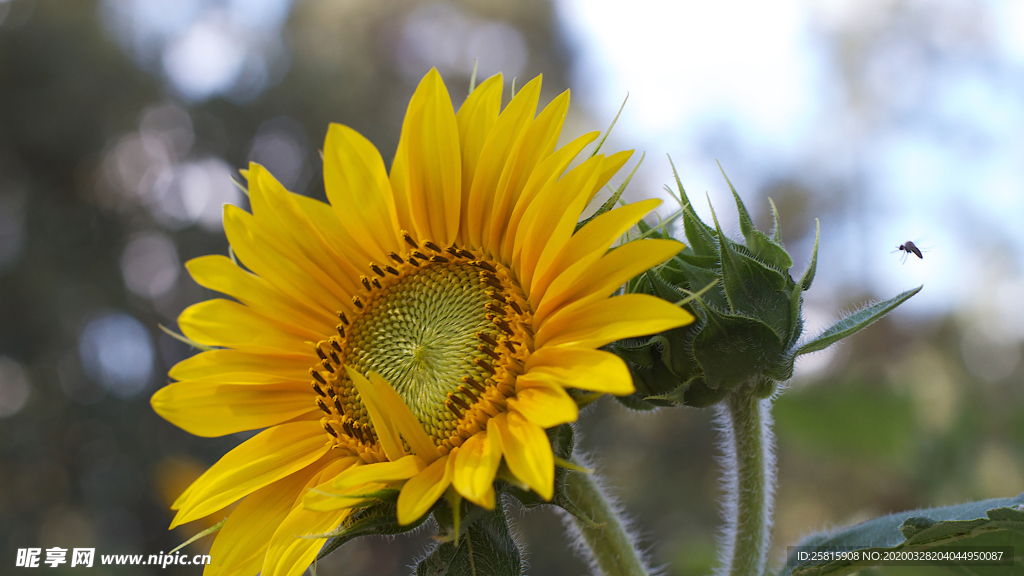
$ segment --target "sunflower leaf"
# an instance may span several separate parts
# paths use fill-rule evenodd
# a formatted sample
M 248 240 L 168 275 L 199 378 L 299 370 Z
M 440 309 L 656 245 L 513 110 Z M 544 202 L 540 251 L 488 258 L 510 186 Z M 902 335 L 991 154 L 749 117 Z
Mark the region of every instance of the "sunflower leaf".
M 169 551 L 168 554 L 172 554 L 192 543 L 208 535 L 219 531 L 223 526 L 227 520 L 225 517 L 223 520 L 212 526 L 196 534 L 181 544 Z
M 428 556 L 419 562 L 415 572 L 417 576 L 521 576 L 523 566 L 519 548 L 511 534 L 503 508 L 499 504 L 494 511 L 483 514 L 469 526 L 464 535 L 457 544 L 453 541 L 440 543 L 433 548 Z
M 771 208 L 773 219 L 773 228 L 771 240 L 782 247 L 782 236 L 778 211 L 774 202 L 769 196 L 768 200 Z
M 684 233 L 694 254 L 700 256 L 708 256 L 717 258 L 718 254 L 718 249 L 713 230 L 703 223 L 693 210 L 691 206 L 687 203 L 683 215 Z
M 789 295 L 786 291 L 786 277 L 776 269 L 744 253 L 742 248 L 733 245 L 725 236 L 716 219 L 715 223 L 721 246 L 721 260 L 723 287 L 732 311 L 739 314 L 761 319 L 774 331 L 779 340 L 783 340 L 788 335 L 790 322 Z
M 432 508 L 433 517 L 438 526 L 438 532 L 435 539 L 441 542 L 451 542 L 457 545 L 470 527 L 479 519 L 490 511 L 475 505 L 460 496 L 453 488 L 449 488 L 444 499 L 438 501 Z
M 201 351 L 210 351 L 218 349 L 216 347 L 200 344 L 169 328 L 158 323 L 158 328 L 166 334 L 175 339 Z
M 796 352 L 797 356 L 822 350 L 834 343 L 859 331 L 881 318 L 921 290 L 922 285 L 914 289 L 908 290 L 888 300 L 871 305 L 849 315 L 839 321 L 812 340 L 802 345 Z
M 475 58 L 469 84 L 468 94 L 472 94 L 476 87 L 476 81 L 478 69 L 478 60 Z
M 591 157 L 595 156 L 599 152 L 608 136 L 609 136 L 617 122 L 628 100 L 629 94 L 628 91 L 619 109 L 608 128 L 605 132 L 593 151 L 590 156 Z
M 862 523 L 806 537 L 799 545 L 821 551 L 859 552 L 858 556 L 863 557 L 865 553 L 883 553 L 902 551 L 941 550 L 944 546 L 953 545 L 961 549 L 965 546 L 1020 546 L 1024 541 L 1024 493 L 1014 498 L 1001 498 L 928 509 L 902 512 L 869 520 Z M 874 563 L 855 563 L 848 560 L 799 561 L 793 557 L 778 576 L 839 576 L 863 570 Z M 1017 556 L 1014 572 L 1006 565 L 985 574 L 1016 574 L 1023 565 Z
M 694 359 L 700 367 L 708 387 L 714 390 L 739 385 L 763 373 L 770 365 L 772 358 L 777 358 L 783 351 L 783 344 L 774 330 L 759 320 L 741 315 L 725 314 L 706 306 L 708 322 L 694 339 L 692 346 Z
M 674 406 L 683 406 L 685 401 L 685 394 L 691 385 L 701 378 L 698 376 L 694 376 L 673 390 L 665 394 L 648 396 L 643 399 L 647 401 L 658 401 L 667 402 Z
M 816 235 L 811 260 L 806 270 L 801 278 L 800 284 L 803 290 L 806 291 L 810 288 L 816 272 L 817 259 L 820 235 L 820 221 L 816 219 Z
M 745 240 L 748 249 L 759 258 L 782 270 L 788 270 L 792 265 L 791 258 L 782 246 L 774 242 L 766 235 L 756 229 L 750 215 L 740 197 L 726 174 L 720 163 L 717 163 L 733 195 L 738 211 L 740 228 Z M 776 220 L 776 229 L 778 224 L 777 215 L 772 209 Z
M 423 523 L 429 515 L 425 514 L 421 518 L 409 525 L 400 525 L 397 520 L 397 505 L 390 502 L 380 502 L 363 509 L 351 516 L 337 529 L 324 535 L 316 535 L 312 537 L 329 537 L 328 541 L 317 556 L 318 561 L 345 543 L 361 536 L 388 535 L 395 535 L 413 530 Z
M 574 233 L 578 231 L 584 226 L 597 217 L 613 209 L 618 201 L 621 197 L 637 170 L 644 160 L 645 154 L 642 154 L 636 165 L 610 197 L 600 207 L 593 215 L 577 223 Z

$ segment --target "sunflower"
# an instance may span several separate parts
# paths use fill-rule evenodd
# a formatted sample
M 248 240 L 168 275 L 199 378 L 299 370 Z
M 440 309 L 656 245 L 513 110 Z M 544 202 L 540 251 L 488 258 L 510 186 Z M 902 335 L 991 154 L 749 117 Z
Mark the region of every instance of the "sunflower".
M 660 332 L 693 321 L 688 312 L 647 294 L 612 296 L 625 281 L 681 251 L 680 242 L 643 239 L 608 249 L 660 201 L 648 200 L 608 211 L 575 231 L 582 211 L 632 154 L 593 155 L 569 171 L 567 167 L 599 133 L 589 133 L 555 149 L 570 100 L 566 91 L 536 114 L 542 78 L 527 83 L 501 111 L 502 81 L 500 74 L 478 85 L 456 114 L 439 73 L 430 71 L 411 97 L 390 175 L 374 145 L 349 127 L 330 125 L 323 151 L 327 204 L 286 191 L 264 168 L 253 163 L 246 172 L 252 213 L 226 205 L 223 227 L 239 263 L 217 254 L 191 260 L 186 266 L 197 283 L 236 299 L 214 299 L 191 306 L 178 317 L 181 330 L 192 342 L 211 347 L 171 368 L 173 382 L 153 395 L 152 406 L 162 417 L 193 434 L 210 437 L 263 429 L 221 458 L 175 501 L 173 527 L 214 514 L 240 499 L 216 537 L 206 574 L 298 575 L 312 562 L 325 539 L 302 537 L 330 532 L 368 501 L 365 495 L 384 488 L 399 489 L 396 518 L 403 526 L 419 520 L 445 492 L 489 509 L 494 508 L 496 475 L 551 499 L 555 461 L 545 429 L 576 420 L 578 407 L 565 388 L 622 395 L 634 390 L 626 364 L 615 355 L 596 349 L 616 340 Z

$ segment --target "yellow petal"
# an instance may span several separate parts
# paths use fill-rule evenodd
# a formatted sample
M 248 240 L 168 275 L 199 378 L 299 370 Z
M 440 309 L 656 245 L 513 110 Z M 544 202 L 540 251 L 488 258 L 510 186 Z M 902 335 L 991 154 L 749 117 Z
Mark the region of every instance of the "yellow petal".
M 351 310 L 350 297 L 344 297 L 334 293 L 308 272 L 309 266 L 301 266 L 297 262 L 303 259 L 300 255 L 281 253 L 280 242 L 261 227 L 249 213 L 233 205 L 226 205 L 224 215 L 225 233 L 237 257 L 247 268 L 266 280 L 283 293 L 310 309 L 329 317 L 339 310 Z
M 529 125 L 523 132 L 506 163 L 496 189 L 489 217 L 485 219 L 482 234 L 486 246 L 500 246 L 511 213 L 529 177 L 540 162 L 552 153 L 559 137 L 569 105 L 569 91 L 567 90 L 554 99 Z
M 481 247 L 483 243 L 483 231 L 485 219 L 489 215 L 498 183 L 509 156 L 524 129 L 534 117 L 543 77 L 539 76 L 526 83 L 501 113 L 481 152 L 468 199 L 468 211 L 465 215 L 466 240 L 471 247 Z
M 365 498 L 354 499 L 336 496 L 330 492 L 337 492 L 333 487 L 334 480 L 343 473 L 364 463 L 359 456 L 342 456 L 334 460 L 307 483 L 305 487 L 294 501 L 294 506 L 300 506 L 315 511 L 324 512 L 356 507 L 365 503 Z M 384 484 L 367 483 L 349 489 L 353 495 L 357 493 L 364 494 L 374 491 L 384 486 Z M 309 506 L 311 501 L 317 506 Z
M 310 490 L 303 499 L 303 506 L 308 509 L 322 512 L 347 508 L 358 508 L 367 506 L 371 501 L 365 497 L 369 494 L 381 490 L 388 486 L 384 483 L 370 482 L 342 490 L 333 490 L 327 485 Z
M 320 534 L 335 530 L 352 511 L 348 509 L 325 512 L 308 511 L 302 507 L 300 498 L 295 498 L 292 510 L 277 527 L 270 539 L 261 574 L 265 576 L 272 574 L 296 576 L 302 573 L 315 558 L 324 543 L 324 539 L 310 538 L 305 536 Z M 332 478 L 352 464 L 353 458 L 340 458 L 332 461 L 306 482 L 302 492 L 321 484 L 327 479 Z
M 396 461 L 406 455 L 401 440 L 398 429 L 390 417 L 387 407 L 379 397 L 376 387 L 360 373 L 346 365 L 345 369 L 369 413 L 370 419 L 381 446 L 390 461 Z
M 302 506 L 315 511 L 328 511 L 352 507 L 364 503 L 366 499 L 347 499 L 340 497 L 335 498 L 330 492 L 334 491 L 332 484 L 335 478 L 345 471 L 363 464 L 363 460 L 357 456 L 342 456 L 335 459 L 332 464 L 307 485 L 307 489 L 302 492 L 296 500 L 296 506 Z M 352 493 L 369 493 L 385 485 L 369 483 L 353 489 Z M 338 502 L 342 505 L 318 506 L 309 506 L 310 501 L 320 504 L 329 500 L 333 504 Z
M 567 222 L 575 222 L 585 207 L 587 195 L 596 182 L 605 158 L 599 155 L 588 159 L 557 181 L 551 183 L 538 193 L 531 205 L 527 208 L 516 232 L 516 239 L 513 251 L 513 264 L 520 274 L 520 281 L 524 287 L 530 287 L 532 278 L 536 274 L 543 274 L 545 270 L 536 270 L 538 260 L 545 249 L 560 250 L 572 232 L 561 237 L 555 237 L 556 230 L 564 229 Z
M 329 332 L 334 330 L 329 318 L 314 312 L 284 295 L 263 279 L 242 269 L 228 258 L 221 255 L 208 255 L 189 260 L 185 266 L 194 280 L 202 286 L 234 297 L 251 309 L 277 322 L 297 325 L 321 332 Z
M 588 204 L 594 197 L 608 182 L 628 160 L 633 154 L 633 150 L 626 150 L 614 153 L 608 156 L 604 164 L 596 186 L 590 190 L 590 194 L 587 200 Z
M 588 268 L 571 284 L 563 287 L 559 285 L 546 293 L 534 316 L 534 326 L 542 326 L 547 316 L 561 306 L 570 303 L 583 305 L 601 299 L 607 298 L 630 279 L 657 265 L 665 262 L 683 249 L 683 244 L 673 240 L 651 239 L 630 242 L 613 250 Z
M 461 180 L 462 172 L 458 125 L 448 92 L 438 72 L 433 68 L 421 81 L 410 102 L 403 125 L 390 179 L 400 223 L 417 234 L 421 241 L 430 239 L 443 246 L 452 242 L 458 233 L 460 220 L 462 187 Z
M 517 392 L 515 397 L 507 400 L 508 407 L 523 415 L 529 421 L 543 428 L 550 428 L 558 425 L 576 421 L 578 414 L 578 408 L 576 403 L 561 386 L 536 381 L 524 377 L 522 382 L 517 380 Z
M 604 255 L 614 242 L 637 223 L 643 216 L 661 204 L 660 199 L 647 199 L 612 210 L 597 217 L 573 234 L 546 271 L 535 278 L 531 296 L 542 305 L 549 286 L 557 283 L 559 290 L 572 283 L 585 270 Z
M 310 365 L 309 352 L 291 356 L 277 356 L 271 357 L 260 354 L 254 354 L 233 350 L 212 350 L 198 353 L 176 364 L 169 372 L 169 377 L 175 380 L 205 380 L 214 379 L 226 382 L 240 382 L 265 383 L 287 381 L 305 381 L 308 376 L 307 370 Z
M 313 405 L 308 384 L 303 382 L 276 383 L 261 385 L 222 385 L 199 381 L 187 381 L 169 384 L 157 391 L 151 398 L 151 405 L 158 414 L 173 424 L 197 436 L 212 437 L 273 426 L 303 415 L 309 415 L 311 420 L 319 420 L 320 415 Z
M 481 83 L 467 98 L 456 114 L 456 118 L 459 128 L 462 159 L 462 214 L 467 215 L 470 191 L 483 147 L 499 116 L 503 83 L 500 72 Z M 461 225 L 464 237 L 467 219 L 463 217 Z
M 309 219 L 314 225 L 318 233 L 322 235 L 326 243 L 335 248 L 334 253 L 342 252 L 347 256 L 347 260 L 358 265 L 368 262 L 374 259 L 372 255 L 372 246 L 365 249 L 351 236 L 341 223 L 333 207 L 325 203 L 315 199 L 300 195 L 293 194 L 291 198 L 299 208 Z
M 465 441 L 456 451 L 452 479 L 452 483 L 459 494 L 474 503 L 487 509 L 493 509 L 495 505 L 495 493 L 493 485 L 495 477 L 502 455 L 500 432 L 490 424 L 494 419 L 488 421 L 488 430 L 479 432 Z
M 526 184 L 516 200 L 506 225 L 504 237 L 500 250 L 501 258 L 506 261 L 511 260 L 519 227 L 526 212 L 532 204 L 537 195 L 557 180 L 580 151 L 598 137 L 601 133 L 594 131 L 579 137 L 557 150 L 546 158 L 532 171 Z
M 316 557 L 327 538 L 310 538 L 309 536 L 319 535 L 333 531 L 352 513 L 351 509 L 323 512 L 314 511 L 298 506 L 292 510 L 276 530 L 269 545 L 261 576 L 299 576 L 305 572 Z
M 353 237 L 358 244 L 369 248 L 376 261 L 383 261 L 390 251 L 400 251 L 395 203 L 387 173 L 381 155 L 371 142 L 353 129 L 346 126 L 332 123 L 329 127 L 324 148 L 324 180 L 327 196 L 342 225 Z
M 580 192 L 585 194 L 582 202 L 578 199 L 574 199 L 556 221 L 555 225 L 548 231 L 548 241 L 541 245 L 534 264 L 535 271 L 526 282 L 530 283 L 531 297 L 531 304 L 536 305 L 536 296 L 532 294 L 535 289 L 534 278 L 543 277 L 552 269 L 552 263 L 562 251 L 573 234 L 578 222 L 580 215 L 593 196 L 624 163 L 629 157 L 631 151 L 610 155 L 602 161 L 597 169 L 596 178 L 586 184 Z M 537 228 L 537 233 L 544 233 L 542 228 Z M 529 261 L 523 260 L 524 264 Z
M 535 347 L 564 345 L 582 348 L 596 348 L 624 338 L 644 336 L 689 324 L 693 321 L 693 316 L 683 309 L 657 297 L 641 294 L 627 294 L 579 306 L 568 306 L 552 315 L 537 332 L 535 339 Z
M 588 349 L 557 346 L 542 347 L 531 355 L 526 362 L 526 373 L 517 378 L 517 386 L 536 385 L 540 383 L 551 383 L 566 387 L 613 394 L 622 396 L 633 393 L 635 388 L 627 366 L 623 360 L 610 352 Z
M 441 456 L 437 448 L 399 394 L 395 391 L 387 381 L 376 372 L 372 372 L 368 378 L 375 388 L 377 397 L 384 405 L 384 409 L 389 416 L 401 435 L 406 441 L 414 453 L 428 463 L 432 462 Z
M 294 262 L 321 285 L 341 297 L 355 293 L 359 288 L 356 282 L 364 257 L 354 265 L 348 256 L 362 249 L 363 243 L 350 242 L 345 246 L 337 247 L 327 241 L 322 233 L 296 201 L 297 196 L 286 190 L 268 171 L 258 164 L 250 163 L 249 199 L 256 224 L 272 239 L 274 249 Z
M 204 576 L 256 575 L 261 569 L 272 537 L 277 528 L 294 507 L 306 484 L 326 466 L 319 462 L 248 495 L 233 511 L 217 534 L 210 551 L 212 562 L 205 568 Z
M 171 525 L 172 528 L 193 520 L 204 517 L 269 484 L 296 472 L 314 462 L 327 452 L 326 436 L 318 421 L 281 424 L 263 431 L 229 452 L 194 482 L 189 489 L 185 501 L 175 503 L 179 510 Z
M 554 469 L 554 460 L 549 439 L 541 427 L 527 420 L 517 412 L 512 411 L 495 416 L 497 428 L 501 431 L 503 453 L 509 469 L 516 477 L 524 482 L 535 492 L 546 500 L 550 500 L 553 495 Z
M 250 495 L 234 510 L 217 534 L 210 551 L 212 561 L 203 572 L 204 576 L 255 575 L 262 568 L 265 555 L 274 531 L 292 509 L 294 500 L 307 479 L 298 474 L 293 474 Z
M 319 340 L 323 336 L 313 332 L 284 326 L 256 313 L 239 303 L 222 299 L 214 299 L 195 304 L 185 309 L 179 317 L 178 322 L 183 334 L 194 341 L 205 345 L 229 347 L 250 352 L 274 355 L 282 353 L 301 354 L 306 353 L 313 357 L 313 348 L 306 342 Z
M 339 492 L 371 482 L 384 483 L 400 480 L 406 480 L 416 475 L 426 467 L 426 463 L 418 457 L 413 455 L 409 455 L 390 462 L 382 462 L 362 465 L 349 468 L 340 474 L 328 483 L 329 488 Z
M 427 512 L 450 485 L 454 460 L 448 455 L 444 455 L 436 460 L 418 474 L 407 481 L 402 488 L 398 498 L 397 507 L 397 517 L 400 525 L 407 525 L 413 523 Z

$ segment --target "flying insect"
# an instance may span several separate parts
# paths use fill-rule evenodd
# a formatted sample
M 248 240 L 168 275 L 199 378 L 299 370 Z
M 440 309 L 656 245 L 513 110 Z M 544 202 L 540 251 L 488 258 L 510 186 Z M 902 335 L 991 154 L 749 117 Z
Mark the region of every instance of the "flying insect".
M 905 262 L 907 258 L 910 254 L 915 254 L 918 258 L 923 260 L 923 255 L 921 249 L 914 244 L 913 242 L 909 240 L 898 246 L 896 251 L 903 251 L 902 262 Z

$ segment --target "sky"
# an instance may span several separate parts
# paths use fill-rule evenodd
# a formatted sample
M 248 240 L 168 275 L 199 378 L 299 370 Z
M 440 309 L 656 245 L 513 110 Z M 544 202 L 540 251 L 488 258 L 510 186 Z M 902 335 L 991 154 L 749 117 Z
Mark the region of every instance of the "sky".
M 846 208 L 833 216 L 823 214 L 821 291 L 859 289 L 883 298 L 923 283 L 926 289 L 909 303 L 905 313 L 928 316 L 978 305 L 979 295 L 993 303 L 995 321 L 1021 338 L 1024 310 L 1017 297 L 1024 289 L 1021 275 L 1024 233 L 1018 222 L 1024 214 L 1024 34 L 1024 2 L 809 2 L 778 0 L 771 2 L 727 2 L 558 0 L 557 13 L 578 59 L 573 75 L 574 95 L 597 118 L 613 117 L 628 90 L 629 100 L 616 131 L 618 145 L 647 151 L 646 171 L 654 183 L 671 181 L 666 153 L 672 155 L 699 214 L 711 217 L 703 197 L 706 191 L 722 219 L 736 222 L 727 188 L 714 161 L 720 160 L 739 191 L 749 197 L 778 178 L 796 176 L 823 198 L 838 198 Z M 928 249 L 923 260 L 904 262 L 894 248 L 908 239 Z M 853 66 L 858 83 L 854 91 L 839 65 Z M 858 218 L 840 218 L 854 210 Z M 850 44 L 861 50 L 850 57 Z

